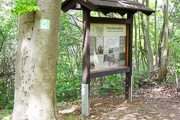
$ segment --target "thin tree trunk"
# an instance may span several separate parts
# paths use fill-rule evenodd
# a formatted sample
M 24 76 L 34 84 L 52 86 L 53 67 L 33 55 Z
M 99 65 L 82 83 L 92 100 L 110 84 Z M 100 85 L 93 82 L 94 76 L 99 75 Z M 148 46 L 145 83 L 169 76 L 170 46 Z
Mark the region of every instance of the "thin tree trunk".
M 139 36 L 140 46 L 141 50 L 140 48 L 141 54 L 141 58 L 143 66 L 143 69 L 145 73 L 145 67 L 143 59 L 143 54 L 142 50 L 141 37 L 141 31 L 140 33 L 141 29 L 140 31 L 141 26 L 140 17 L 140 13 L 138 13 L 138 17 L 139 25 Z
M 171 51 L 172 59 L 173 61 L 172 62 L 175 75 L 176 79 L 176 83 L 177 87 L 179 87 L 178 76 L 176 70 L 174 57 Z
M 144 41 L 144 49 L 140 49 L 143 50 L 142 53 L 144 51 L 147 61 L 148 61 L 148 57 L 147 59 L 148 54 L 147 51 L 148 53 L 146 42 L 146 36 L 145 27 L 143 19 L 143 14 L 141 12 L 141 23 L 143 35 Z M 149 70 L 148 66 L 147 67 Z M 142 47 L 141 46 L 141 48 L 142 48 Z
M 163 41 L 164 33 L 164 29 L 165 23 L 163 21 L 162 31 L 161 29 L 160 35 L 160 39 L 158 45 L 158 53 L 159 59 L 159 63 L 158 64 L 160 68 L 161 65 L 161 57 L 163 45 Z
M 31 13 L 27 13 L 19 16 L 19 30 L 18 47 L 16 63 L 15 82 L 15 100 L 13 112 L 12 120 L 60 120 L 57 112 L 56 95 L 56 83 L 57 63 L 59 42 L 60 22 L 61 0 L 38 0 L 36 4 L 40 7 L 40 11 L 35 12 Z M 43 19 L 50 20 L 50 25 L 49 29 L 40 29 L 40 20 Z
M 136 20 L 136 16 L 134 14 L 134 19 L 135 33 L 135 58 L 136 66 L 136 70 L 139 71 L 138 61 L 137 48 L 137 33 Z M 135 1 L 136 0 L 134 0 L 134 1 Z
M 138 68 L 137 68 L 139 72 L 139 60 L 140 58 L 139 59 L 140 51 L 138 50 L 139 47 L 138 47 L 138 44 L 137 44 L 137 50 L 138 52 L 137 52 L 137 66 L 138 66 Z M 139 33 L 139 41 L 141 38 L 140 38 L 140 33 Z M 139 14 L 138 14 L 138 20 L 139 20 Z M 139 23 L 137 23 L 139 26 L 140 27 Z M 136 0 L 138 2 L 138 0 Z M 139 29 L 139 30 L 141 30 Z M 138 30 L 137 30 L 138 31 Z M 139 32 L 140 32 L 140 31 Z M 137 36 L 138 36 L 138 35 Z
M 140 41 L 140 46 L 141 50 L 140 48 L 141 52 L 141 58 L 143 66 L 143 69 L 145 73 L 145 67 L 143 57 L 143 53 L 142 49 L 141 40 Z
M 147 45 L 146 41 L 147 37 L 146 39 L 146 33 L 145 29 L 146 29 L 144 24 L 143 15 L 141 12 L 141 23 L 142 29 L 144 40 L 144 49 L 141 50 L 144 50 L 147 62 L 150 63 L 148 62 L 149 58 L 148 60 L 148 53 L 147 47 L 146 43 Z M 143 5 L 145 1 L 145 0 L 143 0 L 142 3 Z M 147 64 L 146 65 L 149 71 L 149 68 Z M 144 62 L 145 62 L 145 61 L 144 60 Z
M 159 74 L 158 79 L 159 83 L 160 82 L 163 80 L 164 74 L 166 70 L 166 66 L 165 68 L 166 64 L 166 59 L 168 52 L 168 0 L 164 0 L 164 21 L 165 25 L 164 30 L 164 48 L 162 56 L 162 61 Z
M 148 56 L 148 61 L 149 75 L 151 78 L 151 75 L 154 70 L 153 61 L 153 57 L 152 52 L 150 39 L 149 32 L 149 16 L 146 16 L 146 22 L 147 20 L 146 25 L 146 39 L 147 45 L 146 43 L 148 51 L 148 55 L 147 58 Z M 149 7 L 149 0 L 146 0 L 146 6 Z
M 145 27 L 143 19 L 143 14 L 141 12 L 141 23 L 142 29 L 144 40 L 144 48 L 146 53 L 147 53 L 147 49 L 146 40 L 146 34 Z
M 157 38 L 156 40 L 157 36 L 156 38 L 157 34 L 157 30 L 156 19 L 156 11 L 155 13 L 155 19 L 154 17 L 155 21 L 155 44 L 156 58 L 156 70 L 158 67 L 158 56 L 157 43 Z M 157 0 L 155 0 L 155 12 L 157 8 Z

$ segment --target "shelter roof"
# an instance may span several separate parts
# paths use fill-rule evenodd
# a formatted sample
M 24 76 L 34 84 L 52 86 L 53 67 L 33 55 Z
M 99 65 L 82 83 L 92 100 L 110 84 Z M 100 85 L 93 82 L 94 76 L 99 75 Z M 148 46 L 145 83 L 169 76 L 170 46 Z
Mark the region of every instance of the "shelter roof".
M 144 5 L 136 1 L 122 0 L 65 0 L 62 4 L 62 9 L 65 13 L 66 12 L 71 9 L 82 10 L 83 8 L 87 8 L 91 10 L 92 11 L 100 11 L 106 14 L 110 12 L 114 12 L 119 13 L 122 15 L 123 15 L 130 12 L 133 13 L 135 13 L 139 11 L 147 15 L 151 15 L 155 11 Z

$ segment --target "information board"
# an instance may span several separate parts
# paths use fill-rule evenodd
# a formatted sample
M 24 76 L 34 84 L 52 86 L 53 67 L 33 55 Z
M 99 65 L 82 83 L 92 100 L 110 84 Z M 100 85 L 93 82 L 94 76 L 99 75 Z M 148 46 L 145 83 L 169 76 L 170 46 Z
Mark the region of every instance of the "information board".
M 126 66 L 126 38 L 127 40 L 126 33 L 126 24 L 107 24 L 91 23 L 90 26 L 90 71 L 101 70 L 112 68 L 123 67 L 121 66 Z

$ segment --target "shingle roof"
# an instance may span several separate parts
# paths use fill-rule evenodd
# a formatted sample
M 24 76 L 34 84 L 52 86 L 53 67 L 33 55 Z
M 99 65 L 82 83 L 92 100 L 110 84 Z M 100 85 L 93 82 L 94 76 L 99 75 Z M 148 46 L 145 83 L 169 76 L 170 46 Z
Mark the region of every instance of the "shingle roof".
M 105 13 L 112 12 L 117 12 L 121 14 L 125 14 L 126 13 L 131 12 L 135 13 L 139 11 L 145 13 L 146 15 L 150 15 L 151 14 L 155 11 L 144 5 L 136 1 L 122 0 L 67 0 L 62 3 L 62 10 L 65 12 L 69 10 L 70 9 L 83 9 L 81 8 L 85 7 L 91 10 L 92 11 L 101 11 Z M 77 7 L 77 4 L 79 4 L 83 7 L 79 8 Z

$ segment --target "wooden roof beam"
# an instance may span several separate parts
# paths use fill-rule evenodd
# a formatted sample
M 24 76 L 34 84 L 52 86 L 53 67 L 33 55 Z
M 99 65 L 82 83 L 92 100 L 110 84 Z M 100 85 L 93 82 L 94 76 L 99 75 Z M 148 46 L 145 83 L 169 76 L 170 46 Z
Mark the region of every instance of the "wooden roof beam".
M 63 12 L 66 12 L 71 9 L 75 6 L 76 6 L 77 0 L 73 0 L 71 1 L 66 1 L 62 4 L 62 8 L 61 8 Z

